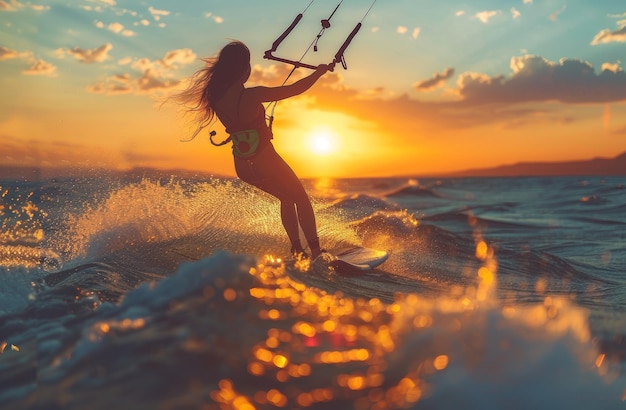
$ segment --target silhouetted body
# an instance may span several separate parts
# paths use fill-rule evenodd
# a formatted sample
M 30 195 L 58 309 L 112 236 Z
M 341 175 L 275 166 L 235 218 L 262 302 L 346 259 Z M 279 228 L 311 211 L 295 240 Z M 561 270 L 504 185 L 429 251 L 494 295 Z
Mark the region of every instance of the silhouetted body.
M 321 65 L 310 75 L 291 84 L 278 87 L 259 86 L 246 88 L 245 84 L 251 73 L 249 50 L 242 42 L 231 42 L 222 49 L 215 60 L 206 60 L 207 66 L 195 74 L 189 88 L 177 97 L 182 100 L 193 101 L 196 105 L 191 109 L 198 114 L 201 120 L 196 134 L 209 123 L 216 115 L 226 128 L 232 142 L 235 168 L 238 178 L 272 195 L 280 200 L 281 217 L 283 225 L 291 242 L 291 253 L 299 254 L 304 252 L 299 237 L 299 227 L 301 227 L 309 246 L 312 259 L 321 254 L 313 207 L 301 182 L 294 172 L 275 150 L 271 142 L 273 136 L 265 120 L 265 112 L 262 103 L 282 100 L 302 93 L 308 89 L 330 68 L 326 65 Z

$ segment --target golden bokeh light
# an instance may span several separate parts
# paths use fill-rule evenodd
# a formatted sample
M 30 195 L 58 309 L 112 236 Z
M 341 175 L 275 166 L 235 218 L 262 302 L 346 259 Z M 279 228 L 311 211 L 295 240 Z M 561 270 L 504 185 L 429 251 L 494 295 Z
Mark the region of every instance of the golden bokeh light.
M 467 360 L 466 354 L 443 342 L 437 345 L 437 351 L 424 352 L 418 359 L 397 361 L 397 353 L 406 348 L 407 333 L 420 337 L 442 327 L 459 336 L 472 331 L 473 326 L 459 319 L 472 312 L 482 318 L 482 312 L 492 312 L 491 307 L 498 304 L 495 295 L 498 267 L 494 248 L 488 245 L 476 229 L 474 236 L 476 243 L 475 256 L 480 266 L 471 268 L 474 283 L 451 287 L 449 292 L 434 299 L 423 295 L 395 293 L 392 300 L 385 301 L 375 297 L 351 297 L 339 292 L 330 293 L 299 281 L 286 267 L 285 262 L 260 264 L 248 271 L 255 281 L 248 292 L 259 318 L 270 326 L 265 334 L 253 343 L 245 368 L 249 377 L 257 378 L 263 389 L 251 389 L 248 382 L 223 380 L 211 396 L 218 403 L 235 408 L 314 408 L 337 399 L 350 400 L 354 408 L 364 410 L 410 408 L 431 393 L 428 378 L 439 372 L 450 372 Z M 551 334 L 559 335 L 569 331 L 582 341 L 590 340 L 584 316 L 564 299 L 547 296 L 541 304 L 524 307 L 501 306 L 497 310 L 503 320 L 516 322 L 531 329 L 540 327 Z M 592 362 L 600 375 L 606 373 L 608 358 L 597 354 Z M 244 293 L 225 286 L 234 292 L 237 298 L 244 298 Z M 308 271 L 295 273 L 309 276 L 314 266 L 307 266 Z M 328 382 L 311 389 L 311 383 Z M 240 383 L 240 392 L 235 391 L 235 383 Z M 485 348 L 478 343 L 477 349 Z

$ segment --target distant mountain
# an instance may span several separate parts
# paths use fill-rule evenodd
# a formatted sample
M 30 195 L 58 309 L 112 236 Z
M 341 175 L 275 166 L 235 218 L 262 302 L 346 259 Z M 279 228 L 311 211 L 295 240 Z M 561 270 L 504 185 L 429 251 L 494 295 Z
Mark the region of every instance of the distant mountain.
M 599 176 L 626 175 L 626 152 L 614 158 L 596 158 L 588 160 L 584 160 L 563 162 L 523 162 L 510 165 L 504 165 L 491 168 L 478 169 L 474 169 L 452 173 L 445 176 L 464 177 L 494 177 L 499 176 L 506 177 L 529 176 Z
M 504 165 L 491 168 L 473 169 L 446 174 L 428 175 L 422 176 L 443 177 L 512 177 L 535 176 L 601 176 L 626 175 L 626 152 L 614 158 L 597 158 L 586 160 L 563 162 L 522 162 L 510 165 Z M 67 177 L 91 177 L 108 175 L 129 178 L 159 178 L 174 175 L 185 178 L 196 178 L 223 177 L 214 174 L 201 171 L 183 170 L 162 170 L 150 168 L 135 168 L 123 171 L 117 171 L 102 169 L 26 167 L 14 166 L 0 166 L 0 180 L 34 181 L 52 178 Z

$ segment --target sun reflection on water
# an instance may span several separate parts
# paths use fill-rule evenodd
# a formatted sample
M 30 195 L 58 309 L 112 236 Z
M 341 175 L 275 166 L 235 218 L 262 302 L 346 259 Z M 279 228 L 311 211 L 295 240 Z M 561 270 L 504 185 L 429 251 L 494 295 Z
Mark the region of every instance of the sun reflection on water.
M 375 299 L 345 297 L 341 292 L 330 294 L 322 290 L 307 286 L 288 276 L 284 262 L 279 263 L 269 255 L 265 262 L 251 269 L 250 274 L 259 280 L 257 285 L 249 289 L 249 296 L 263 305 L 258 314 L 259 319 L 271 323 L 265 336 L 254 345 L 247 363 L 248 376 L 261 380 L 257 385 L 272 387 L 251 391 L 251 382 L 223 379 L 210 397 L 223 408 L 250 409 L 271 407 L 284 408 L 315 408 L 329 402 L 360 410 L 408 408 L 432 394 L 433 388 L 428 381 L 430 377 L 460 363 L 470 367 L 478 364 L 491 342 L 477 335 L 476 326 L 485 326 L 483 314 L 478 318 L 466 315 L 476 311 L 499 312 L 502 321 L 515 321 L 530 328 L 539 328 L 557 337 L 568 332 L 583 342 L 589 341 L 589 331 L 585 312 L 570 305 L 567 300 L 547 296 L 543 304 L 527 306 L 499 306 L 495 296 L 497 264 L 494 250 L 476 233 L 475 238 L 475 256 L 481 263 L 475 273 L 476 282 L 473 286 L 452 288 L 449 295 L 431 298 L 413 294 L 397 294 L 392 304 Z M 412 338 L 436 338 L 426 344 L 419 345 L 425 348 L 408 361 L 397 355 L 405 355 Z M 466 341 L 467 346 L 460 351 L 454 347 L 455 340 L 447 339 L 437 343 L 437 332 L 430 332 L 434 327 L 446 330 L 442 333 Z M 499 349 L 510 350 L 510 342 L 504 339 L 496 343 Z M 595 365 L 602 373 L 604 356 L 595 356 Z M 469 323 L 464 323 L 465 318 L 471 318 Z
M 306 286 L 289 277 L 285 272 L 285 265 L 268 255 L 264 262 L 249 272 L 259 280 L 260 285 L 249 289 L 249 295 L 267 307 L 259 310 L 258 317 L 274 324 L 267 332 L 266 338 L 254 345 L 247 367 L 249 375 L 265 379 L 272 378 L 285 387 L 248 394 L 238 393 L 233 380 L 222 380 L 211 398 L 228 408 L 249 409 L 270 405 L 277 407 L 310 407 L 333 400 L 349 400 L 358 409 L 388 409 L 409 407 L 428 393 L 428 386 L 424 379 L 426 375 L 447 370 L 452 359 L 445 351 L 428 353 L 414 368 L 409 367 L 400 376 L 386 372 L 390 357 L 402 342 L 401 337 L 415 329 L 428 329 L 434 322 L 433 312 L 459 312 L 475 309 L 489 298 L 495 283 L 495 266 L 492 250 L 482 241 L 478 241 L 476 252 L 483 265 L 477 273 L 479 287 L 461 293 L 454 297 L 431 300 L 412 294 L 397 294 L 395 302 L 387 304 L 378 299 L 350 298 L 339 292 L 332 294 Z M 296 380 L 309 378 L 314 374 L 330 376 L 330 386 L 306 390 Z

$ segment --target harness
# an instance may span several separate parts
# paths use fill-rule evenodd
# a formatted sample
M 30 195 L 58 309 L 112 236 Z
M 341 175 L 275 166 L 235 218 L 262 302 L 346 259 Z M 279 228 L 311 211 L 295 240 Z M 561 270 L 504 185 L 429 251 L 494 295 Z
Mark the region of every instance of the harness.
M 240 131 L 230 134 L 229 138 L 233 144 L 232 148 L 234 156 L 241 158 L 249 158 L 255 154 L 259 145 L 259 132 L 255 129 L 249 129 L 247 130 Z
M 232 141 L 232 152 L 235 157 L 246 159 L 251 157 L 256 154 L 260 144 L 260 136 L 258 128 L 250 128 L 234 132 L 229 132 L 229 137 L 220 142 L 216 142 L 212 139 L 216 134 L 214 131 L 210 133 L 209 138 L 211 143 L 215 146 L 222 146 Z M 239 96 L 237 104 L 237 120 L 239 116 L 241 99 L 243 93 L 243 89 Z M 263 113 L 260 117 L 265 125 L 265 114 Z M 256 122 L 259 118 L 255 118 L 252 122 Z

